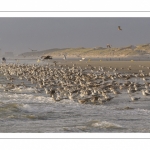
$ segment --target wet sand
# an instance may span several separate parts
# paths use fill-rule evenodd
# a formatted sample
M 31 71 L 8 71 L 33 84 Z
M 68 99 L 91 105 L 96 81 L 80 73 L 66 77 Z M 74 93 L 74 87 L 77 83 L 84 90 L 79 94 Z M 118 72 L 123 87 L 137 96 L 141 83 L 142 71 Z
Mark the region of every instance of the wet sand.
M 105 60 L 95 59 L 89 60 L 91 59 L 86 59 L 81 61 L 81 59 L 70 58 L 65 60 L 61 58 L 62 59 L 55 58 L 51 60 L 39 61 L 38 61 L 37 57 L 36 59 L 30 58 L 32 59 L 17 59 L 20 61 L 12 60 L 11 59 L 11 63 L 15 62 L 16 63 L 27 63 L 32 60 L 32 63 L 39 64 L 48 64 L 46 63 L 54 64 L 55 61 L 58 65 L 66 65 L 70 67 L 71 65 L 72 67 L 74 63 L 77 66 L 81 66 L 83 68 L 87 67 L 87 65 L 91 65 L 92 67 L 96 67 L 97 70 L 100 67 L 104 67 L 104 70 L 106 70 L 113 71 L 114 68 L 116 68 L 118 72 L 133 73 L 138 73 L 140 69 L 141 70 L 145 73 L 149 73 L 150 71 L 150 69 L 147 67 L 150 67 L 150 61 L 146 59 L 141 61 L 136 60 L 135 62 L 134 59 L 127 60 L 129 59 L 125 58 L 123 59 L 125 60 Z M 110 66 L 112 69 L 110 70 Z
M 111 69 L 108 67 L 111 67 L 113 72 L 113 68 L 114 68 L 118 69 L 116 70 L 120 72 L 133 73 L 138 73 L 140 69 L 141 70 L 146 73 L 149 73 L 150 71 L 150 69 L 147 67 L 150 67 L 150 61 L 85 61 L 65 60 L 66 61 L 62 60 L 64 61 L 57 61 L 58 63 L 59 64 L 71 66 L 74 64 L 76 64 L 76 66 L 81 66 L 83 68 L 87 66 L 87 65 L 91 65 L 92 67 L 96 67 L 98 69 L 99 66 L 104 68 L 106 71 Z

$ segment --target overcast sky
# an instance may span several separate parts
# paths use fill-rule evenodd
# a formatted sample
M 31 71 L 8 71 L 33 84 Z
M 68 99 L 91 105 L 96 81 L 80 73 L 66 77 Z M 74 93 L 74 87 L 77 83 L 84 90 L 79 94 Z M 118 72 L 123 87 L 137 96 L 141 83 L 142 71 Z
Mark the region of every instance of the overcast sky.
M 95 47 L 99 46 L 106 47 L 107 44 L 111 44 L 114 47 L 118 47 L 132 45 L 143 44 L 150 43 L 150 18 L 0 18 L 0 47 L 3 52 L 7 52 L 11 51 L 13 52 L 20 53 L 24 52 L 31 51 L 30 49 L 39 50 L 44 50 L 54 48 L 62 48 L 73 47 L 71 48 L 80 47 Z M 122 31 L 120 31 L 117 29 L 120 24 Z

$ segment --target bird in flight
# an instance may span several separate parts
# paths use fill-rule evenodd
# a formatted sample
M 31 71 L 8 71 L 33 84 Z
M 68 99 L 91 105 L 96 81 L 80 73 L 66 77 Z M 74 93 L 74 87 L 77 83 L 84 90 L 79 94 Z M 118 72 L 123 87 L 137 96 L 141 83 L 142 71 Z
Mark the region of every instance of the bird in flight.
M 118 26 L 118 30 L 122 30 L 120 26 Z
M 107 48 L 111 48 L 111 45 L 109 44 L 107 44 Z
M 33 52 L 38 50 L 35 50 L 28 48 L 29 49 Z

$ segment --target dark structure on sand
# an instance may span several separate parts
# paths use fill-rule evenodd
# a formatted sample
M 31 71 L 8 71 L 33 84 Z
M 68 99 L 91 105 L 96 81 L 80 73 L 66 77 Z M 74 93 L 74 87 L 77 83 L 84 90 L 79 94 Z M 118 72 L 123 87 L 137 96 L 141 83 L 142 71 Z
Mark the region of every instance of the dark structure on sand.
M 52 56 L 48 55 L 46 56 L 41 56 L 41 60 L 47 60 L 52 59 Z

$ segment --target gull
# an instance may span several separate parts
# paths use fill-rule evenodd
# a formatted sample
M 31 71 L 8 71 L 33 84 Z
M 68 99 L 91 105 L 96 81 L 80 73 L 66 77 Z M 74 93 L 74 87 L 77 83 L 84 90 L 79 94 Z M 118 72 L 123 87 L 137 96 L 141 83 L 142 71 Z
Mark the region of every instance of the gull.
M 78 99 L 78 102 L 81 104 L 88 103 L 90 99 L 89 98 L 85 98 L 83 99 Z
M 99 96 L 98 101 L 101 105 L 102 104 L 106 102 L 107 100 L 104 98 L 100 98 Z
M 113 94 L 117 95 L 122 93 L 120 93 L 120 92 L 114 89 L 112 90 Z
M 120 26 L 118 26 L 118 30 L 122 30 Z
M 140 97 L 136 97 L 130 96 L 131 100 L 132 101 L 136 101 L 140 99 Z
M 91 100 L 92 103 L 94 103 L 98 102 L 98 96 L 93 96 Z
M 113 99 L 115 97 L 111 97 L 110 95 L 106 95 L 104 96 L 105 100 L 109 101 Z
M 143 77 L 143 81 L 146 81 L 150 79 L 148 79 Z
M 33 49 L 28 48 L 29 49 L 33 52 L 38 51 Z
M 55 94 L 52 95 L 52 100 L 54 101 L 58 101 L 63 100 L 59 97 L 61 96 L 58 96 Z
M 145 84 L 145 88 L 148 89 L 149 88 L 148 84 Z
M 143 90 L 142 89 L 142 93 L 145 97 L 146 96 L 150 95 L 150 94 Z
M 49 92 L 51 98 L 55 93 L 55 90 L 53 89 L 52 88 Z
M 127 93 L 130 93 L 128 94 L 133 93 L 137 91 L 133 89 L 132 90 L 130 86 L 127 90 Z
M 66 55 L 63 54 L 64 58 L 62 59 L 66 60 Z
M 74 100 L 78 95 L 78 92 L 77 94 L 75 93 L 76 94 L 72 93 L 69 92 L 68 97 L 70 100 Z
M 50 94 L 50 91 L 45 87 L 44 89 L 46 94 Z
M 109 44 L 107 44 L 107 48 L 111 48 L 111 45 Z
M 149 89 L 147 89 L 146 88 L 145 93 L 149 94 Z

